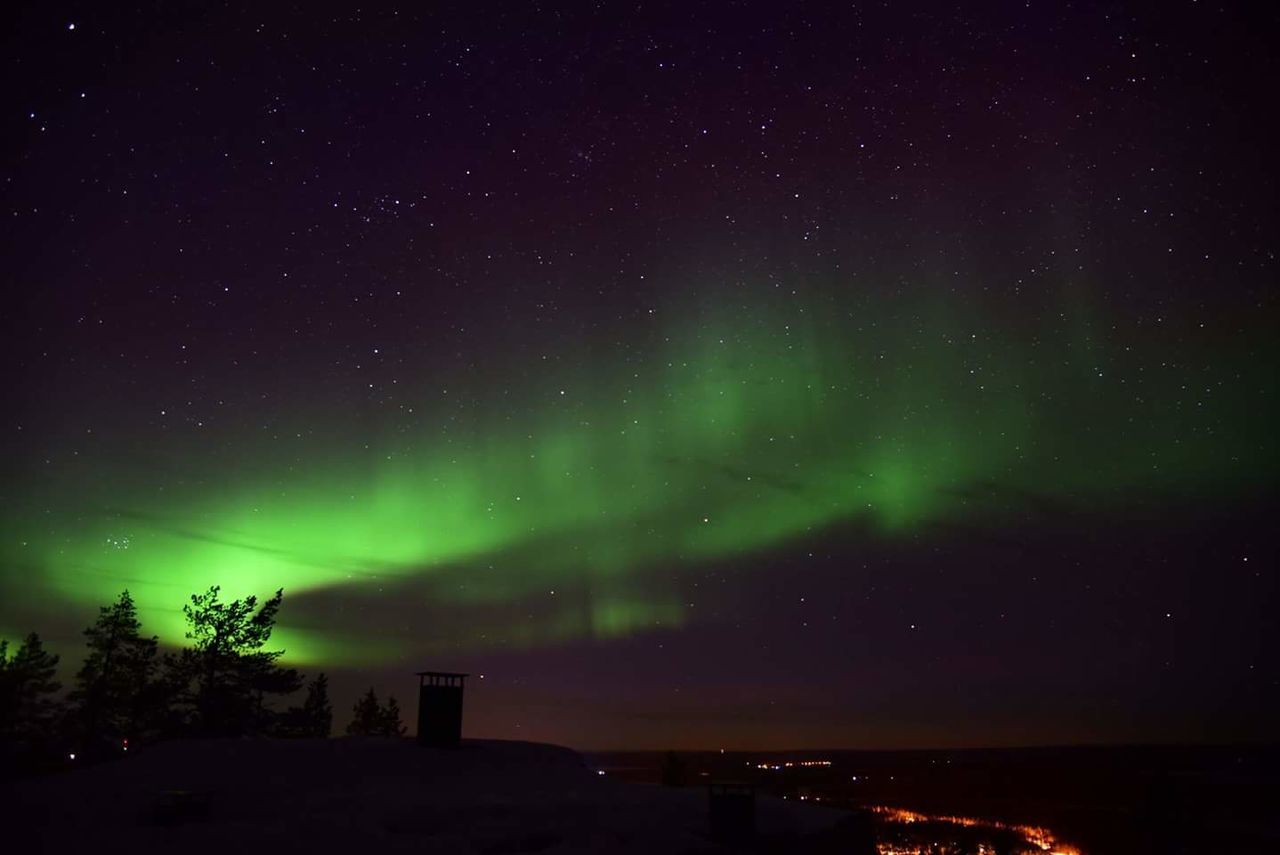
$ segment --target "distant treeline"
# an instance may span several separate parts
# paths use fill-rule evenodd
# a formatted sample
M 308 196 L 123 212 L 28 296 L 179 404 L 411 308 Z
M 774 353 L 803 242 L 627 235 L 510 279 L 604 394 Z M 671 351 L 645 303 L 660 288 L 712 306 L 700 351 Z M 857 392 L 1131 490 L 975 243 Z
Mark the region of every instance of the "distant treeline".
M 284 650 L 266 650 L 283 598 L 283 588 L 261 604 L 254 595 L 224 603 L 217 585 L 184 604 L 187 645 L 177 652 L 161 654 L 157 636 L 143 636 L 134 601 L 126 589 L 113 604 L 101 607 L 96 621 L 84 630 L 87 652 L 70 691 L 63 696 L 56 672 L 60 657 L 46 651 L 38 634 L 32 632 L 12 653 L 7 642 L 0 641 L 0 763 L 11 769 L 47 765 L 51 758 L 93 758 L 122 753 L 134 746 L 166 737 L 219 737 L 234 736 L 329 737 L 333 718 L 325 673 L 309 681 L 298 671 L 278 664 Z M 372 688 L 354 706 L 349 734 L 398 736 L 405 734 L 395 697 L 380 705 Z M 303 703 L 276 710 L 270 701 L 295 694 L 306 685 Z

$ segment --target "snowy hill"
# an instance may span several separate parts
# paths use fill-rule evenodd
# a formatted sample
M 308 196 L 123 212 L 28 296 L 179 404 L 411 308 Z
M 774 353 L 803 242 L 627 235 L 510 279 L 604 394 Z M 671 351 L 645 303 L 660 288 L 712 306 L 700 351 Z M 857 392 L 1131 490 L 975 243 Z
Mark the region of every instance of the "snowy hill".
M 112 850 L 132 853 L 291 852 L 570 853 L 609 853 L 720 852 L 708 839 L 707 796 L 703 788 L 674 790 L 622 783 L 599 775 L 576 753 L 560 747 L 522 742 L 467 741 L 457 750 L 426 749 L 409 740 L 344 738 L 327 740 L 223 740 L 170 742 L 117 762 L 23 782 L 2 795 L 7 824 L 31 843 L 18 851 L 76 852 Z M 757 826 L 763 834 L 792 836 L 822 831 L 840 819 L 840 812 L 762 798 L 757 801 Z

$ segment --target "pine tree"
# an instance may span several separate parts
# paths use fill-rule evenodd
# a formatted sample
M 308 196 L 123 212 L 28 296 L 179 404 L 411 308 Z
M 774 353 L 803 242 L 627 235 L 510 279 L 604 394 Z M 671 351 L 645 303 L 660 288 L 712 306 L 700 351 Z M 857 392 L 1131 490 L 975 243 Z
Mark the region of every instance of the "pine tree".
M 275 665 L 275 659 L 280 655 L 259 652 L 244 656 L 240 661 L 240 682 L 250 703 L 246 713 L 246 726 L 242 728 L 243 732 L 265 733 L 275 730 L 282 715 L 271 710 L 267 704 L 267 697 L 271 695 L 285 696 L 293 694 L 302 687 L 304 680 L 298 671 Z
M 139 735 L 155 718 L 157 654 L 158 638 L 142 638 L 133 600 L 126 589 L 112 605 L 100 608 L 97 622 L 84 630 L 89 652 L 76 677 L 76 688 L 71 692 L 73 729 L 80 734 L 84 746 L 91 749 L 103 742 L 114 743 L 118 740 Z
M 16 685 L 16 677 L 10 670 L 9 644 L 8 640 L 0 640 L 0 746 L 10 740 L 17 712 L 18 695 Z
M 307 696 L 302 706 L 291 706 L 279 719 L 274 732 L 279 736 L 294 738 L 329 738 L 332 724 L 332 711 L 327 692 L 327 678 L 323 673 L 307 684 Z
M 50 731 L 57 707 L 54 696 L 62 686 L 55 678 L 59 656 L 47 653 L 37 633 L 31 632 L 15 653 L 10 658 L 7 642 L 0 642 L 0 742 L 33 747 L 44 742 Z
M 185 649 L 176 653 L 170 652 L 162 654 L 153 690 L 157 697 L 157 703 L 153 711 L 156 726 L 160 733 L 166 736 L 187 736 L 197 732 L 191 686 L 196 668 L 194 655 L 191 650 Z
M 377 699 L 374 689 L 370 687 L 368 691 L 353 707 L 353 719 L 348 725 L 346 731 L 347 735 L 380 735 L 383 729 L 384 719 L 383 711 Z
M 380 711 L 380 731 L 381 735 L 393 737 L 404 737 L 406 729 L 400 718 L 400 711 L 395 696 L 390 696 L 385 707 Z
M 331 731 L 333 714 L 327 691 L 327 676 L 322 673 L 307 686 L 307 696 L 302 708 L 305 720 L 309 726 L 310 736 L 322 738 L 329 738 Z
M 187 699 L 194 715 L 193 728 L 203 735 L 233 735 L 264 732 L 273 729 L 277 716 L 266 707 L 266 696 L 292 693 L 301 686 L 302 679 L 295 670 L 280 667 L 276 663 L 284 651 L 265 651 L 261 649 L 269 640 L 283 597 L 282 589 L 259 607 L 255 595 L 225 603 L 220 600 L 220 586 L 211 586 L 206 593 L 193 595 L 183 610 L 190 628 L 185 635 L 195 643 L 173 663 L 179 684 L 187 687 Z

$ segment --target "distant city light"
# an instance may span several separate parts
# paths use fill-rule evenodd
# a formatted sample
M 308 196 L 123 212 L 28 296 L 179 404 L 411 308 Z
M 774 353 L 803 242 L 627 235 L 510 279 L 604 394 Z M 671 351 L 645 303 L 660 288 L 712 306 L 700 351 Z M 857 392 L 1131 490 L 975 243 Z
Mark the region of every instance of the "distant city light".
M 834 764 L 829 760 L 810 760 L 808 761 L 786 761 L 781 764 L 758 763 L 754 765 L 756 769 L 777 771 L 785 768 L 804 767 L 830 767 Z M 750 761 L 746 765 L 751 766 Z
M 1079 850 L 1057 841 L 1048 829 L 1037 826 L 1012 824 L 996 821 L 949 815 L 929 815 L 887 806 L 871 807 L 872 812 L 884 817 L 890 821 L 908 824 L 919 822 L 942 822 L 967 827 L 987 827 L 1012 831 L 1022 836 L 1027 843 L 1050 855 L 1080 855 Z

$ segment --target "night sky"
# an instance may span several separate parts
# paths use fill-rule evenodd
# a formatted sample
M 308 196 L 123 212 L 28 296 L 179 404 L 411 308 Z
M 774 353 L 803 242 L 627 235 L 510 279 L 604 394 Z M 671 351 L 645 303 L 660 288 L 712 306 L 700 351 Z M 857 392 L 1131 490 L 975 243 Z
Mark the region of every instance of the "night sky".
M 36 631 L 72 665 L 95 610 L 127 586 L 149 631 L 181 644 L 185 598 L 217 582 L 232 596 L 286 589 L 277 640 L 294 666 L 330 672 L 339 719 L 370 682 L 412 711 L 417 669 L 469 670 L 467 733 L 596 747 L 878 747 L 1247 740 L 1279 736 L 1276 381 L 1277 339 L 1276 14 L 1181 0 L 1144 7 L 1115 3 L 642 5 L 430 4 L 330 12 L 324 4 L 40 3 L 4 13 L 4 400 L 0 455 L 0 638 Z

